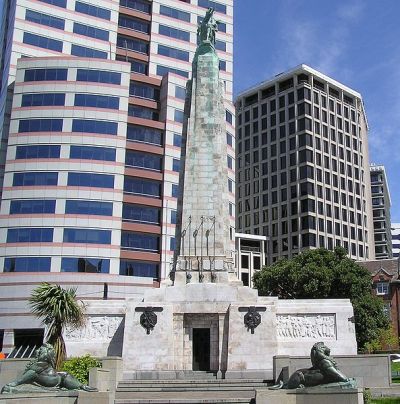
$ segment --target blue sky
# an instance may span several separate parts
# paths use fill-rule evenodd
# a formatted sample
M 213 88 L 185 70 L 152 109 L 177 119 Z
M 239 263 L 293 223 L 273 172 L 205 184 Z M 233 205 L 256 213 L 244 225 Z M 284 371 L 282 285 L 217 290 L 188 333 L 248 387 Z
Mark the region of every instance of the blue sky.
M 357 91 L 363 96 L 370 130 L 369 137 L 370 162 L 378 163 L 386 166 L 392 202 L 392 222 L 400 222 L 400 0 L 309 0 L 305 1 L 293 0 L 234 0 L 234 94 L 301 63 L 305 63 Z

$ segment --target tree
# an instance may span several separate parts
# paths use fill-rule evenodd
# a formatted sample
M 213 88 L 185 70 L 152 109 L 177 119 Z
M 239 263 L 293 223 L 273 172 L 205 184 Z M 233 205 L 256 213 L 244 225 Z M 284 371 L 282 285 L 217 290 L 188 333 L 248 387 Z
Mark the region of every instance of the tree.
M 56 369 L 60 369 L 63 362 L 66 356 L 66 349 L 63 337 L 63 332 L 66 326 L 76 328 L 84 325 L 84 306 L 76 300 L 76 288 L 64 289 L 58 285 L 47 283 L 43 283 L 35 289 L 34 289 L 29 300 L 32 313 L 41 319 L 46 328 L 46 341 L 54 346 L 56 357 L 56 361 L 55 365 Z
M 389 320 L 384 311 L 383 301 L 372 294 L 371 285 L 371 278 L 367 269 L 359 265 L 347 256 L 346 250 L 337 246 L 333 252 L 322 248 L 306 251 L 291 259 L 281 259 L 269 267 L 265 267 L 254 275 L 254 283 L 260 294 L 277 296 L 284 299 L 331 298 L 350 298 L 354 308 L 356 335 L 359 349 L 364 349 L 365 344 L 379 338 L 381 332 L 389 327 Z

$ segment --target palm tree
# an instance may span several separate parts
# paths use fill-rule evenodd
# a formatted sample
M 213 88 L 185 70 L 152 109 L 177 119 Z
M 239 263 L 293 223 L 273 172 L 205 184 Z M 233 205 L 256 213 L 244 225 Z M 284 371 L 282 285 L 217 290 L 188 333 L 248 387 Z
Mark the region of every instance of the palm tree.
M 42 323 L 46 328 L 46 342 L 52 344 L 54 348 L 56 357 L 55 362 L 56 370 L 60 368 L 66 356 L 66 349 L 63 337 L 63 332 L 66 326 L 76 328 L 84 325 L 84 318 L 85 309 L 84 305 L 76 300 L 76 288 L 64 289 L 58 285 L 52 284 L 45 282 L 33 290 L 29 302 L 30 307 L 33 314 L 42 319 Z

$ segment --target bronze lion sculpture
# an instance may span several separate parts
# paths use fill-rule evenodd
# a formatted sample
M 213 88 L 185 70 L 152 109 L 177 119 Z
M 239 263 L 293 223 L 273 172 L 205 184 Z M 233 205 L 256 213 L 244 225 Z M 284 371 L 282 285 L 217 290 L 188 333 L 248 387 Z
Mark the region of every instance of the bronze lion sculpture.
M 322 341 L 314 344 L 311 350 L 310 356 L 312 367 L 303 369 L 296 370 L 290 377 L 286 384 L 282 380 L 276 385 L 271 388 L 273 389 L 277 389 L 281 388 L 292 389 L 317 386 L 332 383 L 345 383 L 354 384 L 353 379 L 350 379 L 338 370 L 335 360 L 330 355 L 330 350 Z
M 26 367 L 23 374 L 15 380 L 7 384 L 2 388 L 1 393 L 14 393 L 32 391 L 38 392 L 42 391 L 67 390 L 74 390 L 97 391 L 95 389 L 83 384 L 73 376 L 66 372 L 57 372 L 54 367 L 55 361 L 55 352 L 53 346 L 49 344 L 44 344 L 35 351 L 34 358 Z

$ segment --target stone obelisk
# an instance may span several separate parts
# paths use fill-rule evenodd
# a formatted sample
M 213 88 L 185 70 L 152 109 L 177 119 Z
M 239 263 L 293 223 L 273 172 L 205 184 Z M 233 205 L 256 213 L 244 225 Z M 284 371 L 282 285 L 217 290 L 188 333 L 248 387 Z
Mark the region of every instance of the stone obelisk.
M 192 67 L 192 79 L 188 81 L 185 106 L 185 116 L 181 162 L 180 184 L 183 191 L 178 203 L 177 248 L 175 259 L 176 263 L 174 275 L 176 282 L 227 282 L 229 272 L 233 270 L 233 263 L 230 238 L 226 132 L 224 97 L 224 84 L 219 78 L 219 60 L 215 50 L 215 33 L 217 29 L 217 22 L 213 17 L 214 10 L 210 8 L 198 29 L 198 45 Z

